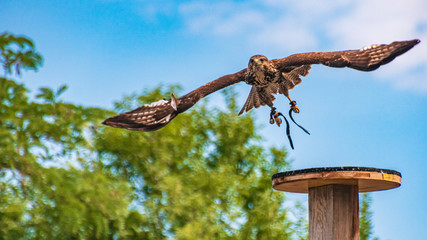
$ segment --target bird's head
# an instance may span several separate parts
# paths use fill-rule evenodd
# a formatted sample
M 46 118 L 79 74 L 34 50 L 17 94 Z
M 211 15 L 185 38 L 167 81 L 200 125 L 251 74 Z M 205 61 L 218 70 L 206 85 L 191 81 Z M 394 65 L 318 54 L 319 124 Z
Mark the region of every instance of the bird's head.
M 268 58 L 262 55 L 255 55 L 251 57 L 249 61 L 248 66 L 249 69 L 254 71 L 259 70 L 264 70 L 269 67 L 269 63 Z

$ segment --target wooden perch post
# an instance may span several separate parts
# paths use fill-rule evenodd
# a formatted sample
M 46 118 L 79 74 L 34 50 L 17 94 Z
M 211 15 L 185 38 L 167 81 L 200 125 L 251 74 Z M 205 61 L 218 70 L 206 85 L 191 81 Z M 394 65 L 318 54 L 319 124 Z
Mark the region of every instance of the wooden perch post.
M 285 192 L 308 193 L 309 203 L 309 240 L 359 240 L 359 206 L 358 193 L 392 189 L 400 186 L 401 182 L 401 175 L 399 172 L 392 170 L 361 167 L 328 167 L 326 168 L 314 168 L 278 173 L 272 176 L 272 184 L 274 189 Z

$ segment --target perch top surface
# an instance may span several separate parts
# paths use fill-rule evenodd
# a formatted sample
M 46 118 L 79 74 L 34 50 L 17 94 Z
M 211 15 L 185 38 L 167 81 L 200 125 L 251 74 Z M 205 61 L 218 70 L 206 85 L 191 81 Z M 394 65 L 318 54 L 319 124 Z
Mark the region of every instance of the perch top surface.
M 401 173 L 397 171 L 386 169 L 382 169 L 366 167 L 354 167 L 329 167 L 311 168 L 284 172 L 278 173 L 272 176 L 272 184 L 274 189 L 279 191 L 299 193 L 308 193 L 309 188 L 333 184 L 350 185 L 357 185 L 359 192 L 368 192 L 384 190 L 395 188 L 401 186 Z

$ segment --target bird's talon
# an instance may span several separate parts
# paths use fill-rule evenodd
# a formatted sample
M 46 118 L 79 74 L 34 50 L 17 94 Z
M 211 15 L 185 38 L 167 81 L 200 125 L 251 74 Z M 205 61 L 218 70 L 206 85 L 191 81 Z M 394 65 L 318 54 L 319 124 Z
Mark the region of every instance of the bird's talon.
M 276 112 L 274 115 L 274 119 L 277 125 L 280 127 L 280 125 L 282 122 L 282 121 L 279 117 L 279 113 Z
M 291 101 L 290 103 L 291 107 L 290 108 L 294 111 L 292 112 L 299 113 L 300 113 L 300 111 L 296 104 L 296 101 Z
M 291 109 L 296 113 L 300 113 L 300 111 L 298 107 L 296 106 L 291 107 Z
M 282 123 L 282 121 L 279 117 L 280 113 L 281 114 L 280 112 L 275 112 L 276 108 L 272 107 L 271 109 L 270 116 L 270 124 L 274 124 L 275 122 L 280 128 L 280 124 Z

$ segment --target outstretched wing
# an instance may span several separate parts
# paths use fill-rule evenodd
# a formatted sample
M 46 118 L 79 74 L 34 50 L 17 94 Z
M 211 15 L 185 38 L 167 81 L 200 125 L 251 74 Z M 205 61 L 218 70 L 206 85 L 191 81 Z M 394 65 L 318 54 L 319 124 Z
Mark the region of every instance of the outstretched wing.
M 313 64 L 322 64 L 331 67 L 347 67 L 363 71 L 371 71 L 376 69 L 382 65 L 388 63 L 398 56 L 406 52 L 421 41 L 415 38 L 415 40 L 405 41 L 397 41 L 390 44 L 374 45 L 357 50 L 352 50 L 332 52 L 316 52 L 296 54 L 280 59 L 276 59 L 272 60 L 281 71 L 286 71 L 289 67 Z
M 146 104 L 134 110 L 106 119 L 103 124 L 119 128 L 123 128 L 131 130 L 149 131 L 153 131 L 158 129 L 164 126 L 172 120 L 177 115 L 176 102 L 172 96 L 170 100 L 161 100 L 150 104 Z M 175 104 L 172 104 L 172 101 L 175 101 Z
M 146 104 L 134 110 L 106 119 L 102 124 L 119 128 L 123 128 L 131 130 L 148 131 L 153 131 L 161 128 L 168 124 L 169 122 L 179 114 L 190 108 L 202 98 L 216 91 L 239 82 L 244 81 L 244 77 L 246 69 L 234 74 L 226 75 L 206 84 L 183 96 L 177 99 L 171 94 L 171 100 L 161 100 L 150 104 Z
M 295 54 L 285 58 L 271 60 L 279 71 L 284 73 L 283 77 L 285 81 L 278 83 L 271 84 L 267 87 L 261 88 L 254 86 L 246 102 L 239 115 L 246 111 L 265 105 L 271 106 L 275 99 L 273 94 L 278 93 L 287 94 L 287 90 L 291 89 L 301 82 L 300 76 L 307 75 L 311 64 L 322 64 L 331 67 L 348 67 L 363 71 L 371 71 L 391 61 L 396 57 L 404 53 L 420 42 L 419 40 L 394 42 L 390 44 L 374 45 L 358 50 L 353 50 L 333 52 L 313 52 L 309 53 Z M 219 78 L 177 99 L 163 100 L 150 104 L 147 104 L 127 113 L 123 113 L 117 116 L 106 119 L 103 124 L 115 127 L 133 130 L 152 131 L 159 129 L 167 124 L 180 113 L 185 111 L 190 108 L 202 98 L 213 92 L 236 83 L 243 81 L 247 69 L 243 69 L 242 71 Z

